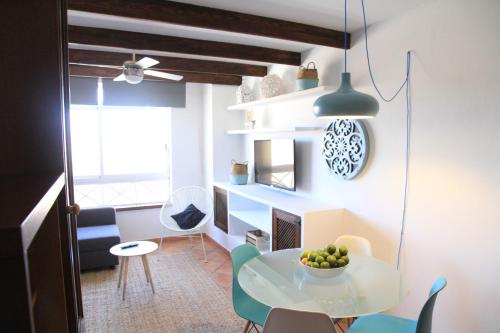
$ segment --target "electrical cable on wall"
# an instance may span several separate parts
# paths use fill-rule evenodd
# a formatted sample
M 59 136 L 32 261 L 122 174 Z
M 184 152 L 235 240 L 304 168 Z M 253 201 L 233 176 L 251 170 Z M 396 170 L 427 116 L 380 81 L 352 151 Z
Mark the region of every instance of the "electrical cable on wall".
M 361 1 L 363 15 L 365 42 L 365 49 L 369 73 L 371 81 L 375 89 L 382 100 L 386 102 L 392 102 L 399 94 L 405 88 L 406 125 L 405 165 L 405 168 L 403 202 L 403 207 L 401 219 L 400 239 L 399 242 L 397 256 L 397 269 L 399 270 L 404 239 L 407 209 L 408 186 L 410 153 L 411 131 L 411 92 L 410 81 L 411 59 L 411 51 L 408 51 L 406 55 L 406 73 L 404 81 L 392 97 L 387 98 L 382 94 L 375 81 L 371 66 L 368 43 L 366 12 L 364 2 L 364 0 Z

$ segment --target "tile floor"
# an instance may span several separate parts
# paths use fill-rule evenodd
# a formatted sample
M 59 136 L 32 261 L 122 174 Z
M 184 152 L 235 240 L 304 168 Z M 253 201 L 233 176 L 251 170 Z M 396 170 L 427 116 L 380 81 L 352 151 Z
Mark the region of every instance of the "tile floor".
M 201 247 L 201 242 L 199 237 L 192 237 L 191 241 L 188 237 L 170 237 L 164 239 L 162 244 L 161 251 L 165 251 L 173 254 L 183 252 L 191 252 L 198 258 L 203 268 L 210 272 L 215 281 L 225 290 L 229 298 L 231 298 L 232 268 L 230 256 L 229 252 L 210 238 L 208 237 L 204 237 L 208 262 L 204 263 Z

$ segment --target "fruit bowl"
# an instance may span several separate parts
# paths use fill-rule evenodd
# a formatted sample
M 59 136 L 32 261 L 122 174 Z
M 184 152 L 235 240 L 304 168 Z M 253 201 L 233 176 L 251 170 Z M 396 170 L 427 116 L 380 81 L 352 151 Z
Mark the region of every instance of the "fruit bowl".
M 348 248 L 342 245 L 337 248 L 337 246 L 333 244 L 329 244 L 326 248 L 313 251 L 304 251 L 299 259 L 299 263 L 306 274 L 309 275 L 320 278 L 331 278 L 340 275 L 345 269 L 349 263 Z
M 311 267 L 306 265 L 302 264 L 300 260 L 299 259 L 299 264 L 302 268 L 305 273 L 311 276 L 313 276 L 319 278 L 331 278 L 336 277 L 343 273 L 346 268 L 347 268 L 348 264 L 345 266 L 336 268 L 332 268 L 324 269 Z

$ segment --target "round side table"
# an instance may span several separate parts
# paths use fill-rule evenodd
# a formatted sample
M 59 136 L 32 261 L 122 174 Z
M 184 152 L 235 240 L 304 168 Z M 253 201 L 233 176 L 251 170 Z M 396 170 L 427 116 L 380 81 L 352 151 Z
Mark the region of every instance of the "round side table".
M 132 242 L 125 242 L 114 246 L 110 249 L 110 253 L 119 257 L 120 257 L 120 268 L 118 284 L 118 290 L 120 287 L 123 278 L 123 290 L 122 299 L 125 300 L 126 289 L 129 257 L 140 256 L 143 264 L 143 266 L 147 281 L 151 286 L 153 294 L 155 293 L 153 282 L 147 258 L 147 254 L 154 252 L 159 247 L 156 243 L 149 241 L 134 241 Z

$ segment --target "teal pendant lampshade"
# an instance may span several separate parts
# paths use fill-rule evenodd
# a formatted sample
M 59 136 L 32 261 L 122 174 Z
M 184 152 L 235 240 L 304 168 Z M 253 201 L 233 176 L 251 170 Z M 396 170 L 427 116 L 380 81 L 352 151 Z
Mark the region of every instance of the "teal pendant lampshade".
M 353 89 L 351 85 L 351 77 L 349 72 L 343 72 L 341 78 L 341 84 L 337 91 L 321 96 L 314 102 L 313 111 L 316 117 L 325 118 L 334 118 L 357 119 L 371 118 L 377 115 L 379 108 L 378 101 L 370 95 L 359 92 Z

